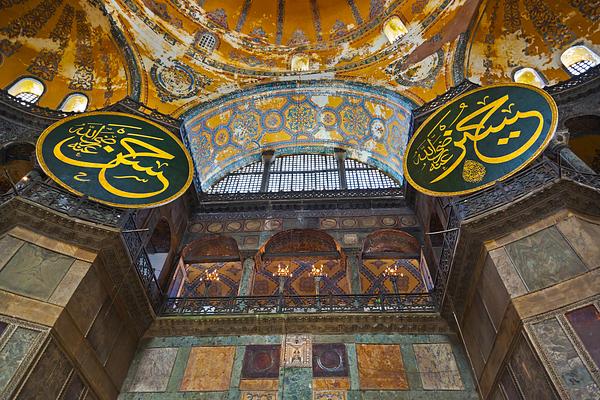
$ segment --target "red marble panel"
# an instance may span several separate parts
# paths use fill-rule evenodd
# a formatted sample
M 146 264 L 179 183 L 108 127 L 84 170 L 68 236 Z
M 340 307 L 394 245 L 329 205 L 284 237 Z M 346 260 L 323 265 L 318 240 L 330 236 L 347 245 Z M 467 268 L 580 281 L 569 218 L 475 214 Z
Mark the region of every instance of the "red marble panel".
M 312 364 L 314 377 L 344 377 L 348 376 L 348 364 L 345 344 L 313 344 L 313 355 Z
M 246 347 L 242 371 L 241 379 L 253 379 L 276 378 L 279 376 L 280 357 L 280 345 L 250 345 Z
M 580 339 L 586 349 L 598 367 L 600 367 L 600 314 L 597 308 L 593 305 L 590 305 L 571 311 L 565 314 L 566 317 Z

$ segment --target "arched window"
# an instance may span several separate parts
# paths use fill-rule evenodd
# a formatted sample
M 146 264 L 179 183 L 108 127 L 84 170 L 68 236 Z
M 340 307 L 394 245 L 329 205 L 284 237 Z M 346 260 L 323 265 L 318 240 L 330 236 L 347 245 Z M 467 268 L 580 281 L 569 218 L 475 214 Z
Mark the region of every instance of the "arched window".
M 44 86 L 42 82 L 34 78 L 26 77 L 21 79 L 12 85 L 8 90 L 8 94 L 15 97 L 19 99 L 23 102 L 31 104 L 35 104 L 44 92 Z
M 526 84 L 542 88 L 546 85 L 541 75 L 533 68 L 525 67 L 526 68 L 521 68 L 517 70 L 514 74 L 514 81 L 520 83 Z
M 407 33 L 409 32 L 405 25 L 402 21 L 398 16 L 393 16 L 384 23 L 383 27 L 383 31 L 389 42 L 393 43 Z
M 28 179 L 27 174 L 34 168 L 35 146 L 29 143 L 12 143 L 0 149 L 0 194 L 4 193 L 12 189 L 12 186 Z
M 67 96 L 63 101 L 59 109 L 60 111 L 71 112 L 83 112 L 86 110 L 88 103 L 88 98 L 84 94 L 78 93 L 72 93 Z
M 577 45 L 569 48 L 561 56 L 561 61 L 570 73 L 574 75 L 578 75 L 599 64 L 600 64 L 600 57 L 585 46 L 581 45 Z
M 217 43 L 218 43 L 217 39 L 215 35 L 209 32 L 202 32 L 197 35 L 195 44 L 197 48 L 206 52 L 210 54 L 217 48 Z
M 309 71 L 310 69 L 310 62 L 309 58 L 306 54 L 298 53 L 293 55 L 292 55 L 290 63 L 291 69 L 293 71 Z
M 345 158 L 342 169 L 335 156 L 331 154 L 297 154 L 274 158 L 267 166 L 266 170 L 262 161 L 255 162 L 230 173 L 207 190 L 207 194 L 248 193 L 257 193 L 263 191 L 274 193 L 281 192 L 304 192 L 330 190 L 380 189 L 401 188 L 400 184 L 380 170 L 374 167 L 353 159 Z M 266 183 L 265 188 L 261 187 L 262 183 Z M 342 183 L 346 184 L 345 188 Z

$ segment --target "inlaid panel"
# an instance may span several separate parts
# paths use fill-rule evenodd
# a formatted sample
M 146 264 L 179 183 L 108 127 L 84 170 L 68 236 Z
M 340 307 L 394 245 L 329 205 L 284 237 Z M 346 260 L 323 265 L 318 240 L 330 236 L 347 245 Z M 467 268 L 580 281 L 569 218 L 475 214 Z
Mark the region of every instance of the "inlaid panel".
M 564 314 L 583 344 L 585 348 L 598 367 L 600 367 L 600 314 L 597 308 L 593 304 L 572 311 Z
M 345 345 L 338 343 L 331 344 L 313 344 L 313 357 L 312 361 L 313 377 L 344 377 L 348 376 L 348 362 Z
M 9 235 L 4 235 L 0 240 L 0 271 L 7 262 L 8 262 L 17 251 L 25 242 L 21 240 Z
M 358 368 L 360 384 L 360 389 L 377 389 L 381 390 L 386 389 L 408 389 L 408 383 L 399 344 L 398 345 L 357 344 L 356 347 L 358 362 Z
M 26 381 L 17 398 L 20 399 L 57 399 L 69 376 L 72 370 L 72 365 L 57 345 L 52 340 L 48 345 L 44 352 Z
M 279 377 L 280 354 L 281 345 L 250 345 L 246 347 L 242 371 L 242 379 L 271 378 L 275 378 Z
M 135 392 L 160 392 L 166 390 L 169 379 L 175 360 L 177 353 L 177 348 L 151 348 L 142 350 L 139 361 L 138 367 L 131 385 L 128 391 Z
M 235 346 L 219 346 L 217 347 L 193 347 L 190 353 L 187 365 L 181 386 L 181 391 L 223 391 L 229 389 L 232 370 L 235 353 Z
M 541 289 L 555 284 L 587 271 L 585 265 L 555 227 L 551 227 L 506 245 L 506 249 L 521 277 L 530 291 Z
M 413 347 L 424 390 L 463 390 L 464 386 L 454 356 L 451 345 L 446 343 L 442 344 L 414 344 Z
M 310 335 L 287 335 L 284 346 L 283 363 L 285 367 L 310 367 L 312 364 L 312 340 Z
M 0 288 L 16 293 L 21 294 L 41 300 L 48 300 L 74 261 L 74 259 L 29 243 L 25 243 L 0 271 Z
M 20 327 L 18 327 L 10 337 L 7 342 L 0 350 L 0 394 L 3 392 L 30 350 L 35 340 L 38 336 L 40 332 Z M 0 323 L 0 334 L 2 330 L 2 325 L 7 326 L 5 323 Z
M 596 400 L 600 389 L 585 366 L 560 324 L 556 318 L 552 318 L 532 325 L 532 330 L 537 338 L 538 342 L 556 373 L 559 377 L 564 387 L 572 398 L 584 400 Z

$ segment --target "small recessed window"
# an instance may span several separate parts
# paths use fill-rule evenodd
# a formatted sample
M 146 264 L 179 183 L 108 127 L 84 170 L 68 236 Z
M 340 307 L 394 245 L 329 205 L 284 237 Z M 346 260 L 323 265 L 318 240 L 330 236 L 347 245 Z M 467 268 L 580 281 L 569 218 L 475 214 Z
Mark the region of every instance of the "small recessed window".
M 26 103 L 35 104 L 43 93 L 44 91 L 44 85 L 38 80 L 30 77 L 26 77 L 21 79 L 12 85 L 8 90 L 8 94 L 13 96 Z
M 294 54 L 291 58 L 291 70 L 294 71 L 309 71 L 310 69 L 310 62 L 309 58 L 306 54 L 302 54 L 298 53 L 300 54 Z
M 585 46 L 581 45 L 577 45 L 566 50 L 561 56 L 561 61 L 563 64 L 572 75 L 579 75 L 585 72 L 589 69 L 599 64 L 600 64 L 600 57 Z
M 514 73 L 514 81 L 520 83 L 526 84 L 542 88 L 545 86 L 545 82 L 541 76 L 536 70 L 532 68 L 526 67 L 527 68 L 522 68 L 518 70 Z
M 84 112 L 86 109 L 88 104 L 88 100 L 87 96 L 79 93 L 74 93 L 67 96 L 60 107 L 60 111 L 71 112 Z
M 383 30 L 384 33 L 390 43 L 393 43 L 409 32 L 405 25 L 402 21 L 398 16 L 393 16 L 384 23 Z
M 201 32 L 196 38 L 196 48 L 203 50 L 208 53 L 212 53 L 217 47 L 217 39 L 215 35 L 209 32 Z

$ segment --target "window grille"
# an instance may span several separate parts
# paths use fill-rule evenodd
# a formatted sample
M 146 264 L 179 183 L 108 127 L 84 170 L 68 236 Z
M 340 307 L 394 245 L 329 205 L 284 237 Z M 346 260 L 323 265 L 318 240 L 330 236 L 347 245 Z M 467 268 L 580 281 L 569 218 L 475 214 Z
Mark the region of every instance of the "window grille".
M 342 190 L 340 179 L 340 173 L 337 160 L 334 155 L 310 154 L 300 154 L 274 158 L 269 168 L 267 183 L 267 192 L 273 193 L 280 192 L 321 191 L 329 191 Z M 263 173 L 263 162 L 256 162 L 229 174 L 224 178 L 208 189 L 207 194 L 250 193 L 260 192 Z M 376 168 L 352 159 L 346 159 L 344 164 L 347 183 L 347 189 L 376 189 L 397 188 L 401 187 L 396 181 Z
M 207 190 L 207 194 L 243 193 L 256 193 L 260 191 L 263 171 L 263 165 L 262 161 L 256 162 L 241 168 L 229 174 L 212 186 Z
M 596 65 L 595 63 L 589 60 L 582 60 L 568 66 L 567 67 L 567 68 L 571 74 L 575 75 L 579 75 L 585 72 Z
M 216 49 L 217 41 L 216 37 L 212 34 L 208 32 L 204 32 L 198 37 L 197 44 L 198 47 L 210 53 L 214 51 Z
M 26 92 L 20 92 L 22 93 L 18 93 L 15 97 L 20 100 L 27 103 L 34 104 L 36 103 L 40 96 L 34 93 Z

